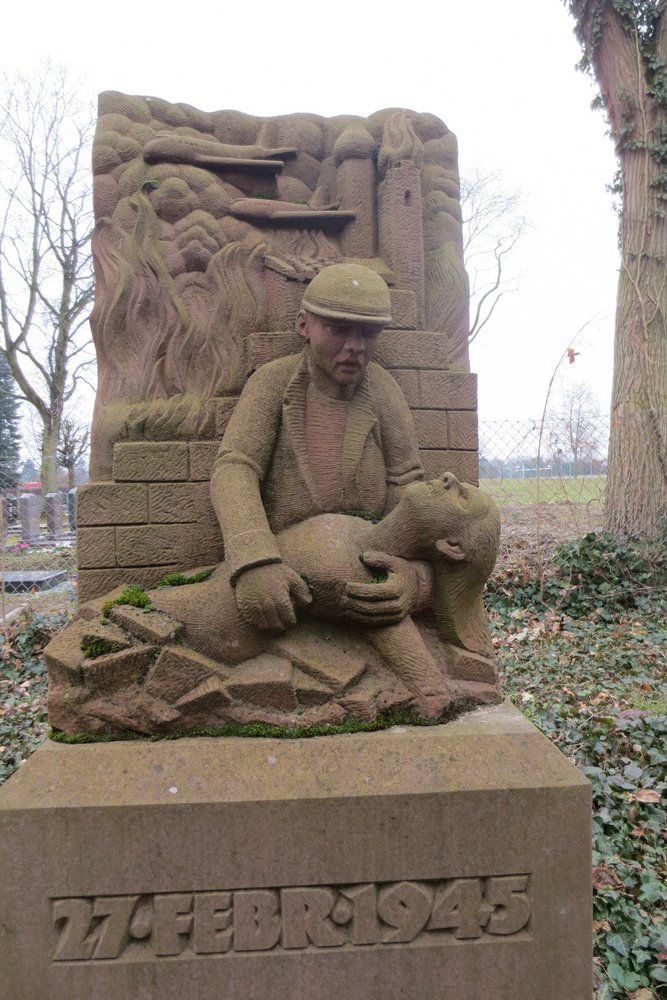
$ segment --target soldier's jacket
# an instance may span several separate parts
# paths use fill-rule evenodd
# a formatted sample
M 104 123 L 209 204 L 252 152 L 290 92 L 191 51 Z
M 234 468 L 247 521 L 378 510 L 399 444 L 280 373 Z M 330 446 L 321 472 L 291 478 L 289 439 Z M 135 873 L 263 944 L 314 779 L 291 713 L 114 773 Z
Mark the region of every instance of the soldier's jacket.
M 243 569 L 282 560 L 273 533 L 323 511 L 312 475 L 306 443 L 306 397 L 309 379 L 306 357 L 303 353 L 265 364 L 249 379 L 235 409 L 218 451 L 211 482 L 212 500 L 222 528 L 225 547 L 225 559 L 234 580 Z M 344 440 L 342 468 L 343 498 L 339 511 L 362 511 L 386 513 L 397 500 L 397 489 L 423 478 L 415 428 L 409 408 L 397 383 L 380 365 L 370 363 L 351 399 Z

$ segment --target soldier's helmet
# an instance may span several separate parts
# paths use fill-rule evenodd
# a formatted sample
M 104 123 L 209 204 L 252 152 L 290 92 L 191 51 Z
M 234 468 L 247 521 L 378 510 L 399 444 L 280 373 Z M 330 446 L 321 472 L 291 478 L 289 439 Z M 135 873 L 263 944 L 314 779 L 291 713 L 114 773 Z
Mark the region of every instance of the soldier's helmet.
M 312 280 L 305 291 L 302 301 L 302 308 L 318 316 L 381 326 L 385 326 L 391 322 L 390 294 L 387 284 L 376 272 L 365 266 L 351 263 L 342 263 L 328 266 L 320 271 Z

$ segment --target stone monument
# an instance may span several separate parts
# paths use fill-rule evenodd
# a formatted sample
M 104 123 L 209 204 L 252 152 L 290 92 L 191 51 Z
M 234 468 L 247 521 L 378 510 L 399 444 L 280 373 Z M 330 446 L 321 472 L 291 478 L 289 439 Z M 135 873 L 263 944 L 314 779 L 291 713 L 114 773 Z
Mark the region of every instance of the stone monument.
M 82 590 L 80 614 L 48 648 L 50 723 L 71 734 L 179 734 L 202 727 L 273 723 L 286 735 L 309 725 L 368 724 L 405 709 L 431 725 L 309 739 L 224 738 L 43 747 L 0 792 L 0 877 L 6 889 L 0 908 L 0 938 L 8 967 L 0 982 L 12 998 L 198 998 L 474 1000 L 489 995 L 516 1000 L 591 1000 L 590 797 L 587 782 L 499 694 L 482 592 L 497 553 L 499 518 L 493 502 L 475 485 L 475 403 L 466 350 L 466 303 L 454 137 L 437 118 L 390 110 L 364 119 L 297 115 L 261 120 L 229 112 L 207 115 L 183 105 L 107 93 L 95 142 L 97 296 L 93 323 L 100 366 L 90 486 L 81 489 L 78 515 Z

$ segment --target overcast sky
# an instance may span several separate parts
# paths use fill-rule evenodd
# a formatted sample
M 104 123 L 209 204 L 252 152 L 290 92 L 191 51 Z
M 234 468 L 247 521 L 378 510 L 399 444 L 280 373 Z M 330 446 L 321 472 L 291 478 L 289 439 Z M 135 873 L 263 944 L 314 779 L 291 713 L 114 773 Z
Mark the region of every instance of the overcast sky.
M 473 4 L 442 0 L 438 7 L 420 0 L 407 4 L 339 0 L 325 5 L 293 0 L 283 4 L 199 1 L 193 5 L 162 0 L 156 3 L 119 1 L 97 5 L 79 0 L 38 0 L 30 4 L 12 3 L 3 9 L 3 69 L 32 72 L 45 55 L 66 65 L 92 95 L 107 89 L 186 102 L 207 111 L 231 108 L 262 116 L 304 111 L 325 115 L 346 113 L 366 115 L 385 107 L 405 107 L 438 115 L 458 136 L 461 172 L 482 168 L 499 172 L 507 189 L 520 188 L 531 225 L 513 259 L 520 278 L 518 292 L 506 296 L 471 352 L 472 368 L 478 372 L 481 419 L 539 416 L 554 367 L 581 327 L 576 364 L 561 368 L 560 387 L 574 380 L 589 382 L 606 411 L 608 407 L 613 349 L 613 318 L 617 270 L 616 221 L 606 186 L 612 179 L 616 165 L 602 114 L 590 110 L 594 88 L 575 68 L 579 50 L 562 0 L 478 0 Z

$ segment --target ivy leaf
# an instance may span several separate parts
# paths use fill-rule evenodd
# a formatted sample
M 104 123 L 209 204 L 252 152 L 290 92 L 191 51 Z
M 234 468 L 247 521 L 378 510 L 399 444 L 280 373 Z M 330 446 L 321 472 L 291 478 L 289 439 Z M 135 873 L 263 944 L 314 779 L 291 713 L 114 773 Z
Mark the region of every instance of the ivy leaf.
M 616 933 L 607 935 L 606 939 L 608 946 L 613 949 L 624 958 L 629 958 L 631 951 L 631 939 L 629 935 L 623 935 Z

